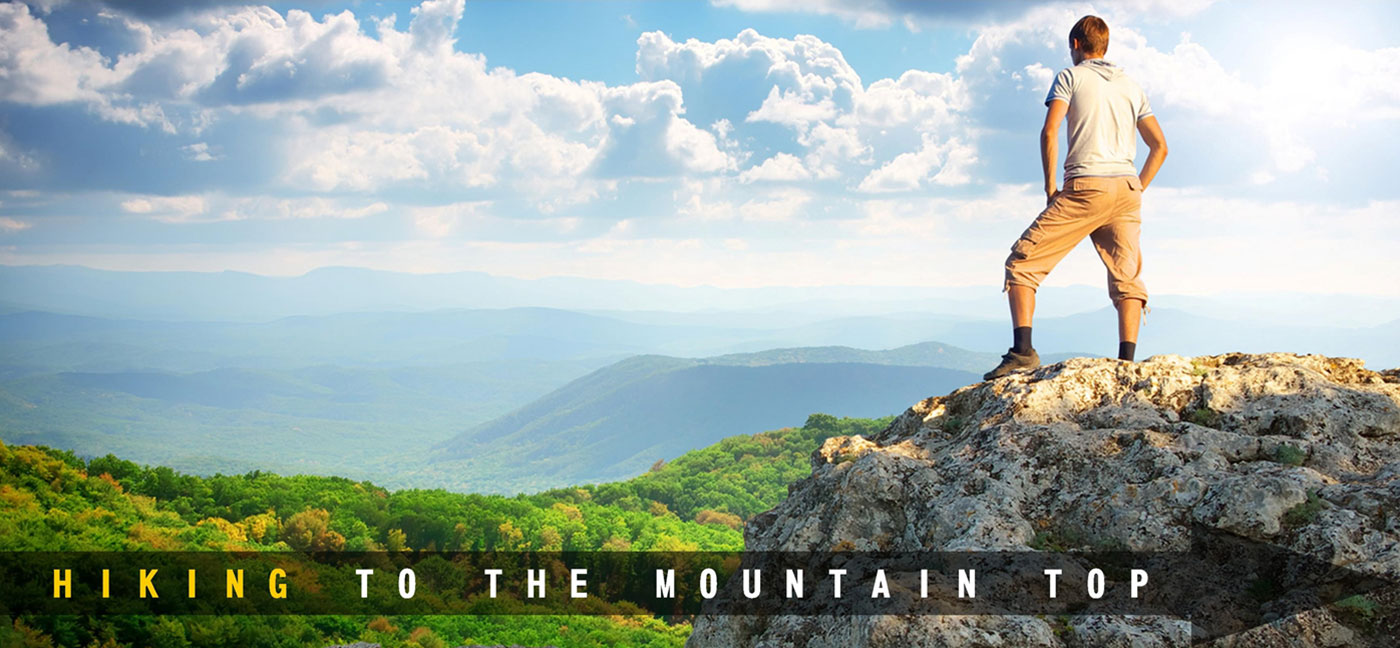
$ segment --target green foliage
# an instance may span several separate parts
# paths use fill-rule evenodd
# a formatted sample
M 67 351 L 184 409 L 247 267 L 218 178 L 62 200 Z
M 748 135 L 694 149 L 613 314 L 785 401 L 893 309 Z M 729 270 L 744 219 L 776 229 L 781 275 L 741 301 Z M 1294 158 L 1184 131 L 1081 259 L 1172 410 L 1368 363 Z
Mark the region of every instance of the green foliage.
M 1336 601 L 1331 605 L 1340 610 L 1347 610 L 1356 614 L 1369 618 L 1375 614 L 1379 607 L 1377 603 L 1364 595 L 1358 594 Z
M 1365 595 L 1357 594 L 1333 602 L 1330 606 L 1332 610 L 1349 623 L 1363 628 L 1369 631 L 1374 630 L 1377 619 L 1381 614 L 1381 606 L 1374 600 Z
M 1304 463 L 1307 455 L 1306 451 L 1294 445 L 1285 443 L 1274 448 L 1273 455 L 1273 461 L 1287 465 L 1300 466 Z
M 894 416 L 877 419 L 843 418 L 817 413 L 809 416 L 802 427 L 729 437 L 709 447 L 688 452 L 655 470 L 626 481 L 551 490 L 526 498 L 542 505 L 549 502 L 591 503 L 623 510 L 646 509 L 650 502 L 659 502 L 682 519 L 693 519 L 703 510 L 733 514 L 745 520 L 772 508 L 786 496 L 788 485 L 810 474 L 810 456 L 828 437 L 860 434 L 868 438 L 888 426 Z
M 1044 530 L 1037 532 L 1029 544 L 1030 548 L 1040 551 L 1065 552 L 1081 547 L 1087 543 L 1086 537 L 1080 532 L 1072 528 L 1063 528 L 1065 529 Z
M 1051 625 L 1052 631 L 1055 636 L 1067 641 L 1076 639 L 1076 633 L 1075 629 L 1071 623 L 1071 618 L 1067 615 L 1057 615 L 1054 619 Z
M 282 527 L 281 538 L 293 549 L 299 551 L 339 551 L 344 548 L 345 540 L 343 536 L 329 528 L 330 513 L 324 509 L 308 509 L 291 516 Z
M 1114 536 L 1086 534 L 1077 527 L 1065 525 L 1064 526 L 1038 531 L 1027 545 L 1031 548 L 1038 551 L 1064 552 L 1087 548 L 1094 551 L 1127 551 L 1127 543 Z
M 808 475 L 810 454 L 829 436 L 861 434 L 868 437 L 886 427 L 893 417 L 869 421 L 813 413 L 802 427 L 734 437 L 669 461 L 634 479 L 510 497 L 412 489 L 391 492 L 368 481 L 310 475 L 283 476 L 259 471 L 202 477 L 159 466 L 144 466 L 110 455 L 85 461 L 71 452 L 38 446 L 0 444 L 0 551 L 387 549 L 741 550 L 743 521 L 776 505 L 786 494 L 787 485 Z M 47 617 L 26 620 L 17 626 L 0 617 L 0 645 L 17 636 L 33 636 L 28 645 L 159 646 L 302 646 L 363 641 L 418 647 L 481 644 L 680 647 L 691 631 L 687 623 L 670 624 L 649 616 L 506 616 L 484 614 L 392 618 L 376 624 L 374 618 L 345 616 L 173 617 L 114 616 L 85 618 Z
M 1214 428 L 1219 425 L 1221 418 L 1219 413 L 1207 407 L 1197 407 L 1187 412 L 1183 417 L 1184 420 L 1201 426 Z
M 1315 489 L 1310 489 L 1307 494 L 1307 500 L 1293 507 L 1286 512 L 1283 517 L 1284 524 L 1290 527 L 1297 527 L 1305 525 L 1313 521 L 1324 507 L 1324 503 Z

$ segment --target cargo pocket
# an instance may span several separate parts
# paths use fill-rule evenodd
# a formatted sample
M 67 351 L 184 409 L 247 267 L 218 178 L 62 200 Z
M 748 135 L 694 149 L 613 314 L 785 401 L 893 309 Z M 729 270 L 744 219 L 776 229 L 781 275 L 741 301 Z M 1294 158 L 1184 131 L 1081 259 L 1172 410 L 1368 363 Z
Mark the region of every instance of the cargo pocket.
M 1011 245 L 1012 258 L 1017 260 L 1026 258 L 1031 250 L 1038 242 L 1042 240 L 1045 234 L 1044 230 L 1033 226 L 1026 229 L 1020 237 Z
M 1047 232 L 1033 225 L 1025 230 L 1011 247 L 1011 255 L 1007 259 L 1007 270 L 1011 270 L 1011 266 L 1026 259 Z
M 1032 226 L 1026 229 L 1023 233 L 1013 244 L 1010 249 L 1011 251 L 1004 264 L 1004 270 L 1003 293 L 1008 290 L 1012 280 L 1018 264 L 1027 259 L 1032 249 L 1046 235 L 1043 229 Z

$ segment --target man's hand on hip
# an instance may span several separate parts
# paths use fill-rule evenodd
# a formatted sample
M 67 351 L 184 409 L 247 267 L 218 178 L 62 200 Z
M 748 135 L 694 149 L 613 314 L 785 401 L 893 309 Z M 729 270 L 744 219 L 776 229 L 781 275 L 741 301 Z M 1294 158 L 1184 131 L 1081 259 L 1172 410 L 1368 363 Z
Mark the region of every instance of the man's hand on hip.
M 1047 203 L 1047 207 L 1053 202 L 1055 197 L 1060 193 L 1059 189 L 1052 187 L 1046 187 Z

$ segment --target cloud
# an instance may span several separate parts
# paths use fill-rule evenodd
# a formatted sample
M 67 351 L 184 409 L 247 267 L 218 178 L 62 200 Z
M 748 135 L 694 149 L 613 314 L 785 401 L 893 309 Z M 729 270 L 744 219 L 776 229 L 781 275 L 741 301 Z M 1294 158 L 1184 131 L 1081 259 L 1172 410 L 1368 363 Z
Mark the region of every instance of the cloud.
M 215 220 L 278 220 L 301 219 L 326 219 L 349 220 L 362 219 L 388 212 L 391 206 L 381 201 L 368 202 L 351 198 L 335 199 L 317 196 L 311 197 L 280 199 L 263 196 L 251 197 L 227 197 L 221 196 L 217 199 L 220 204 L 217 208 L 211 208 L 207 211 L 219 213 Z
M 462 221 L 479 217 L 482 209 L 488 206 L 489 202 L 468 202 L 442 206 L 426 207 L 414 209 L 412 215 L 415 226 L 431 238 L 443 238 L 452 235 Z
M 39 168 L 38 162 L 31 153 L 27 152 L 6 133 L 0 129 L 0 169 L 5 169 L 17 176 L 35 171 Z
M 239 7 L 220 14 L 206 13 L 188 18 L 187 26 L 174 29 L 132 21 L 125 23 L 144 38 L 140 50 L 120 57 L 112 70 L 121 79 L 115 90 L 161 101 L 188 101 L 201 106 L 250 105 L 305 100 L 384 87 L 396 62 L 394 52 L 362 32 L 354 14 L 348 10 L 317 20 L 304 10 L 289 10 L 285 16 L 267 7 Z
M 928 181 L 944 185 L 966 184 L 972 180 L 967 170 L 977 159 L 974 149 L 955 138 L 945 141 L 940 141 L 925 133 L 920 148 L 916 151 L 899 155 L 881 167 L 870 172 L 861 182 L 857 189 L 862 192 L 875 193 L 917 190 Z
M 208 142 L 197 142 L 180 148 L 185 151 L 189 160 L 203 162 L 216 160 L 221 158 L 211 153 Z
M 800 3 L 785 2 L 781 0 L 712 0 L 712 4 L 753 12 L 804 12 L 835 16 L 862 29 L 885 28 L 897 23 L 913 29 L 926 22 L 937 20 L 962 23 L 1017 15 L 1033 3 L 1029 0 L 1002 0 L 998 2 L 956 2 L 936 3 L 896 0 L 811 0 Z
M 278 265 L 341 263 L 424 270 L 471 267 L 529 273 L 635 277 L 635 267 L 667 267 L 655 280 L 730 283 L 871 281 L 985 283 L 1014 237 L 1044 204 L 1025 182 L 1038 180 L 1034 137 L 1049 79 L 1066 64 L 1065 31 L 1089 4 L 966 3 L 951 7 L 891 2 L 817 2 L 806 9 L 873 26 L 974 25 L 974 43 L 945 67 L 863 79 L 831 39 L 805 33 L 782 39 L 750 29 L 711 42 L 650 31 L 636 36 L 636 82 L 606 83 L 503 68 L 456 40 L 464 6 L 456 0 L 429 0 L 397 22 L 344 11 L 328 15 L 209 3 L 181 12 L 110 11 L 89 28 L 119 30 L 130 42 L 101 50 L 55 42 L 80 3 L 49 15 L 20 4 L 0 4 L 1 107 L 15 117 L 0 136 L 0 180 L 48 199 L 56 186 L 78 197 L 51 207 L 54 212 L 123 213 L 154 228 L 173 249 L 209 241 L 209 228 L 237 233 L 287 229 L 317 240 L 282 260 L 267 251 L 291 246 L 259 242 L 258 262 Z M 1253 75 L 1179 29 L 1147 30 L 1129 6 L 1113 4 L 1111 57 L 1146 88 L 1173 144 L 1173 157 L 1150 193 L 1146 209 L 1159 239 L 1181 247 L 1152 263 L 1185 263 L 1193 234 L 1173 223 L 1244 212 L 1251 223 L 1276 209 L 1292 233 L 1315 234 L 1303 221 L 1341 218 L 1388 230 L 1349 211 L 1320 210 L 1268 197 L 1271 192 L 1300 191 L 1297 173 L 1313 180 L 1339 157 L 1334 129 L 1354 128 L 1387 145 L 1400 112 L 1396 51 L 1329 47 L 1352 61 L 1344 66 L 1279 52 L 1294 75 Z M 10 259 L 42 258 L 18 244 L 50 231 L 51 220 L 31 230 L 7 225 Z M 1228 186 L 1241 203 L 1170 191 L 1196 179 Z M 39 225 L 47 214 L 7 199 L 4 213 L 16 223 Z M 131 262 L 129 254 L 87 238 L 96 259 Z M 1291 100 L 1301 78 L 1317 89 L 1315 102 Z M 1086 269 L 1070 262 L 1068 278 L 1101 276 L 1092 256 Z M 214 264 L 173 253 L 161 263 Z M 787 10 L 774 4 L 739 2 L 749 10 Z M 1340 255 L 1321 264 L 1347 277 Z M 1306 196 L 1327 196 L 1321 183 L 1309 183 Z M 1390 244 L 1367 240 L 1365 250 L 1382 253 Z M 1334 171 L 1331 182 L 1365 183 Z
M 804 130 L 813 123 L 831 120 L 837 115 L 837 108 L 831 97 L 821 97 L 814 100 L 810 95 L 804 95 L 794 92 L 780 92 L 778 87 L 774 85 L 760 107 L 746 116 L 745 122 L 760 122 L 765 121 L 784 125 L 799 130 Z
M 367 201 L 350 198 L 330 198 L 317 196 L 296 198 L 277 198 L 266 196 L 239 197 L 219 194 L 165 196 L 153 195 L 138 195 L 126 197 L 119 201 L 120 208 L 127 213 L 141 215 L 157 221 L 174 224 L 195 224 L 225 221 L 319 219 L 361 219 L 389 212 L 390 206 L 382 201 Z
M 730 287 L 768 285 L 980 285 L 996 296 L 999 269 L 1011 242 L 1045 204 L 1037 186 L 999 185 L 983 196 L 837 197 L 835 215 L 818 221 L 809 217 L 827 201 L 797 190 L 762 191 L 741 203 L 749 212 L 715 220 L 694 220 L 667 232 L 644 211 L 618 217 L 617 222 L 594 233 L 567 234 L 582 225 L 567 218 L 522 221 L 494 214 L 494 206 L 447 205 L 404 216 L 424 216 L 424 228 L 439 227 L 440 236 L 387 240 L 348 237 L 343 227 L 324 233 L 345 238 L 313 243 L 210 246 L 206 239 L 152 249 L 145 245 L 120 245 L 98 239 L 80 248 L 0 246 L 0 263 L 75 263 L 96 267 L 160 269 L 240 270 L 274 274 L 295 274 L 326 265 L 349 265 L 412 272 L 475 270 L 524 277 L 563 275 L 637 280 L 637 267 L 648 267 L 647 281 L 689 285 L 704 284 Z M 1154 187 L 1144 196 L 1144 271 L 1153 294 L 1196 294 L 1242 290 L 1334 291 L 1340 281 L 1365 293 L 1400 296 L 1394 283 L 1370 280 L 1393 272 L 1399 201 L 1367 201 L 1357 206 L 1240 198 L 1231 191 Z M 1102 284 L 1102 264 L 1089 248 L 1073 251 L 1050 277 L 1051 285 Z M 683 202 L 695 194 L 725 202 L 727 178 L 682 181 L 675 197 Z M 1299 263 L 1277 264 L 1280 253 Z M 1201 264 L 1201 258 L 1220 259 L 1223 263 Z M 1247 238 L 1258 245 L 1239 246 Z
M 112 74 L 97 51 L 86 47 L 73 48 L 66 44 L 53 44 L 45 22 L 30 13 L 28 5 L 20 3 L 0 3 L 0 80 L 0 101 L 39 106 L 70 102 L 99 101 L 101 96 L 98 88 L 108 82 Z
M 791 221 L 797 218 L 813 198 L 809 193 L 796 189 L 782 189 L 749 200 L 739 206 L 738 212 L 745 221 L 773 221 L 780 222 Z
M 860 29 L 887 28 L 897 23 L 912 31 L 935 26 L 969 26 L 1012 21 L 1039 7 L 1050 5 L 1085 7 L 1082 13 L 1093 10 L 1084 3 L 1073 1 L 1047 3 L 1041 0 L 1001 0 L 994 2 L 930 2 L 922 0 L 808 0 L 804 2 L 792 2 L 781 0 L 710 0 L 713 5 L 753 12 L 811 13 L 834 16 Z M 1173 19 L 1195 14 L 1214 4 L 1215 0 L 1124 0 L 1115 4 L 1118 11 Z
M 138 48 L 111 61 L 92 48 L 53 43 L 45 23 L 20 3 L 0 4 L 0 71 L 8 81 L 0 87 L 0 100 L 37 106 L 80 102 L 107 121 L 162 129 L 167 132 L 195 125 L 203 115 L 191 114 L 182 125 L 166 111 L 187 108 L 187 103 L 208 106 L 277 102 L 318 97 L 382 85 L 390 62 L 385 51 L 359 31 L 358 23 L 348 10 L 319 23 L 304 11 L 290 10 L 285 18 L 267 7 L 241 7 L 222 14 L 206 13 L 188 17 L 189 25 L 173 29 L 129 19 L 120 22 L 108 16 L 101 21 L 117 23 L 137 36 Z
M 155 220 L 173 223 L 192 222 L 205 213 L 207 208 L 205 199 L 200 196 L 141 196 L 122 201 L 120 205 L 123 210 L 129 213 L 145 215 Z
M 863 89 L 860 78 L 838 48 L 812 35 L 800 34 L 791 39 L 765 37 L 753 29 L 744 29 L 735 38 L 706 42 L 694 38 L 678 43 L 660 31 L 646 32 L 639 37 L 636 70 L 643 80 L 672 80 L 685 90 L 686 96 L 715 103 L 703 106 L 699 118 L 704 124 L 721 117 L 733 121 L 770 121 L 798 127 L 815 119 L 830 118 L 837 111 L 849 110 L 855 95 Z
M 669 176 L 687 172 L 705 173 L 733 169 L 737 164 L 729 155 L 719 149 L 716 134 L 698 128 L 681 116 L 683 98 L 681 88 L 670 80 L 643 82 L 601 90 L 600 99 L 609 116 L 610 125 L 592 169 L 602 177 L 626 177 Z
M 0 217 L 0 232 L 7 233 L 17 232 L 31 227 L 31 223 L 8 217 Z
M 1145 89 L 1170 141 L 1186 134 L 1192 141 L 1204 143 L 1227 138 L 1238 141 L 1248 136 L 1258 143 L 1263 159 L 1249 159 L 1250 167 L 1262 161 L 1273 174 L 1296 173 L 1313 167 L 1327 138 L 1319 130 L 1400 119 L 1400 92 L 1390 80 L 1400 68 L 1400 48 L 1362 50 L 1341 44 L 1314 43 L 1334 54 L 1323 58 L 1295 46 L 1293 39 L 1279 33 L 1250 46 L 1269 53 L 1270 63 L 1285 74 L 1247 76 L 1225 64 L 1183 30 L 1174 43 L 1151 43 L 1140 27 L 1146 15 L 1115 3 L 1102 11 L 1112 30 L 1107 58 L 1120 66 Z M 1070 24 L 1093 8 L 1085 3 L 1048 3 L 1030 9 L 1020 18 L 983 26 L 967 53 L 957 58 L 957 80 L 976 107 L 963 113 L 982 130 L 1026 129 L 1044 116 L 1040 101 L 1048 87 L 1047 76 L 1067 64 L 1064 39 Z M 1236 166 L 1218 169 L 1220 174 L 1239 174 L 1230 181 L 1247 182 L 1250 173 Z M 1009 162 L 979 154 L 989 168 L 1002 168 Z M 1310 99 L 1300 100 L 1298 90 L 1301 79 L 1308 79 Z M 1144 9 L 1161 10 L 1160 6 L 1144 1 Z
M 454 41 L 453 35 L 464 11 L 465 0 L 425 0 L 422 4 L 410 10 L 413 17 L 410 27 L 414 48 L 418 50 L 440 52 L 450 51 Z
M 69 5 L 89 6 L 94 13 L 107 9 L 145 19 L 159 19 L 181 14 L 196 13 L 216 8 L 243 5 L 247 4 L 246 0 L 188 0 L 170 1 L 148 0 L 27 0 L 43 13 L 47 13 L 60 6 Z M 332 4 L 331 0 L 302 0 L 302 4 L 309 6 L 322 6 Z
M 972 107 L 962 82 L 951 75 L 909 69 L 897 79 L 879 79 L 866 86 L 838 48 L 811 35 L 799 35 L 791 39 L 767 37 L 747 28 L 732 39 L 675 41 L 660 32 L 647 32 L 638 39 L 637 72 L 645 79 L 669 80 L 679 86 L 689 105 L 688 113 L 700 122 L 713 121 L 729 129 L 762 133 L 753 146 L 757 150 L 770 149 L 765 161 L 740 173 L 743 183 L 761 179 L 808 180 L 856 179 L 866 176 L 877 161 L 888 162 L 922 137 L 957 138 L 967 147 L 974 147 L 975 134 L 966 131 L 961 113 Z M 785 139 L 761 128 L 765 123 L 780 126 L 790 134 Z M 958 158 L 970 164 L 977 158 L 971 153 Z
M 674 82 L 658 81 L 615 86 L 488 67 L 483 56 L 453 50 L 454 34 L 464 8 L 462 0 L 429 0 L 415 7 L 406 31 L 397 31 L 392 20 L 379 21 L 370 37 L 350 10 L 315 18 L 305 11 L 248 6 L 166 14 L 157 22 L 145 22 L 146 13 L 127 13 L 102 24 L 134 34 L 134 47 L 111 60 L 93 50 L 53 44 L 44 23 L 22 4 L 0 5 L 5 26 L 0 62 L 17 81 L 0 87 L 4 100 L 28 104 L 80 103 L 107 121 L 202 137 L 200 142 L 180 146 L 180 156 L 191 161 L 227 160 L 233 165 L 250 163 L 236 156 L 248 146 L 209 135 L 233 120 L 252 120 L 225 134 L 267 139 L 259 149 L 284 168 L 269 175 L 287 182 L 280 190 L 379 192 L 406 188 L 458 194 L 473 190 L 513 190 L 530 197 L 541 212 L 584 203 L 606 192 L 615 180 L 738 171 L 735 144 L 686 119 L 684 97 Z M 270 125 L 261 132 L 252 126 L 261 119 Z
M 779 153 L 760 164 L 744 171 L 739 176 L 739 181 L 746 183 L 758 181 L 782 181 L 805 180 L 811 178 L 811 173 L 804 168 L 800 159 L 788 153 Z

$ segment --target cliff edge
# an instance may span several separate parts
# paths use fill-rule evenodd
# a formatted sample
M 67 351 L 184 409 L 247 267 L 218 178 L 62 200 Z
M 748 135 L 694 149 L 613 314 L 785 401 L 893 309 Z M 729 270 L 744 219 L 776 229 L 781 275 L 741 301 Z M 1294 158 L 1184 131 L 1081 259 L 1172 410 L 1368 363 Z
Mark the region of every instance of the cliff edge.
M 1263 624 L 1208 641 L 1213 646 L 1390 646 L 1396 643 L 1400 551 L 1400 371 L 1368 371 L 1360 360 L 1275 353 L 1196 357 L 1156 356 L 1141 362 L 1078 358 L 966 387 L 916 403 L 873 438 L 831 437 L 812 457 L 812 474 L 789 487 L 789 498 L 746 525 L 746 551 L 1002 551 L 1122 549 L 1133 551 L 1169 551 L 1189 544 L 1193 528 L 1206 528 L 1381 578 L 1388 584 L 1339 605 L 1326 605 L 1283 616 L 1263 614 Z M 1167 616 L 887 615 L 883 616 L 699 616 L 687 646 L 1176 646 L 1192 644 L 1192 625 Z

